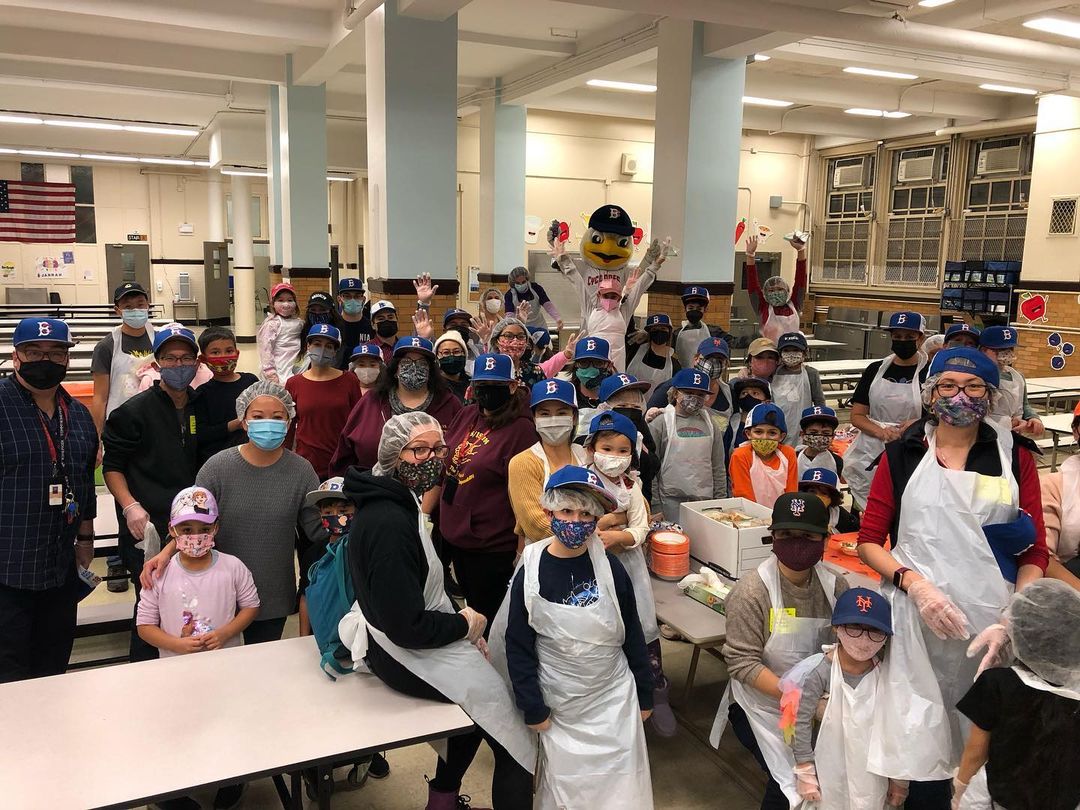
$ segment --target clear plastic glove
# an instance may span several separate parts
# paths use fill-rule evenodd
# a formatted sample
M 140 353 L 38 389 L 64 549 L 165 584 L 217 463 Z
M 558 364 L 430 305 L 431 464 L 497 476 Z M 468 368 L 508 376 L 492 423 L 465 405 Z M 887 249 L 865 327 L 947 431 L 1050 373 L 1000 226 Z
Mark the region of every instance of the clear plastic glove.
M 951 805 L 951 810 L 958 810 L 963 796 L 968 786 L 968 783 L 964 782 L 957 776 L 953 780 L 953 795 Z
M 490 661 L 490 652 L 487 643 L 481 635 L 475 642 L 475 645 L 479 651 L 483 654 L 486 660 Z
M 1003 624 L 992 624 L 976 635 L 969 646 L 966 653 L 968 658 L 975 658 L 981 649 L 986 648 L 975 676 L 976 680 L 985 669 L 1008 666 L 1012 662 L 1013 653 L 1007 629 Z
M 795 764 L 794 771 L 796 782 L 796 789 L 799 796 L 806 801 L 820 802 L 822 798 L 815 766 L 812 762 Z
M 558 259 L 565 255 L 566 251 L 565 243 L 561 238 L 559 220 L 553 219 L 550 224 L 547 234 L 547 239 L 551 252 L 553 258 Z
M 458 612 L 467 620 L 468 626 L 467 638 L 470 643 L 474 643 L 482 637 L 487 624 L 487 618 L 471 608 L 467 607 Z
M 128 530 L 136 540 L 143 541 L 146 526 L 149 521 L 149 515 L 145 509 L 138 503 L 133 503 L 124 512 L 124 516 Z
M 969 639 L 971 634 L 968 630 L 969 621 L 965 615 L 938 587 L 928 580 L 924 579 L 915 582 L 909 587 L 907 593 L 916 606 L 924 623 L 939 639 Z
M 648 409 L 645 415 L 645 419 L 647 423 L 651 423 L 656 417 L 663 413 L 664 409 L 658 407 L 654 407 Z
M 906 800 L 909 790 L 909 784 L 908 780 L 895 780 L 890 778 L 888 788 L 886 799 L 886 805 L 889 807 L 902 807 Z

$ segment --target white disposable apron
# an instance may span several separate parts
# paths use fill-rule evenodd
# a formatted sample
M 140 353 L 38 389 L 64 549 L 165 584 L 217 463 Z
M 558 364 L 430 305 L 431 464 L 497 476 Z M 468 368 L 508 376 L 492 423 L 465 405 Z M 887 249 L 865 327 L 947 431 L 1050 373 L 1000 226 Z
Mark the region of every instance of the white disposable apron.
M 731 678 L 717 712 L 710 734 L 710 744 L 716 749 L 728 722 L 728 708 L 733 701 L 744 710 L 769 771 L 790 801 L 791 808 L 797 808 L 801 801 L 796 789 L 793 771 L 795 763 L 792 749 L 785 741 L 781 730 L 779 701 Z M 779 678 L 799 662 L 820 650 L 828 635 L 831 619 L 802 618 L 794 617 L 785 612 L 781 588 L 779 567 L 775 556 L 771 556 L 758 566 L 757 571 L 768 591 L 771 604 L 771 632 L 763 650 L 762 663 Z M 831 606 L 835 601 L 835 575 L 818 562 L 813 568 Z
M 775 306 L 767 304 L 767 314 L 765 322 L 761 326 L 762 335 L 776 343 L 783 334 L 800 331 L 800 316 L 790 301 L 787 305 L 793 310 L 793 314 L 785 315 L 778 314 Z
M 814 759 L 822 797 L 815 810 L 883 810 L 888 789 L 888 779 L 867 771 L 867 748 L 875 717 L 875 710 L 880 673 L 877 667 L 866 673 L 855 687 L 849 686 L 844 679 L 838 653 L 834 650 L 830 686 L 830 695 L 814 749 Z
M 1011 469 L 1011 451 L 997 441 L 1003 475 L 996 477 L 942 467 L 937 460 L 935 426 L 927 424 L 928 449 L 906 485 L 899 507 L 899 529 L 893 557 L 903 566 L 915 570 L 937 586 L 967 616 L 972 637 L 997 621 L 1013 590 L 1002 575 L 981 527 L 1011 521 L 1018 515 L 1018 486 Z M 951 778 L 959 762 L 964 740 L 957 704 L 974 679 L 980 658 L 967 658 L 968 640 L 941 640 L 926 628 L 913 601 L 888 583 L 881 590 L 891 600 L 894 634 L 882 667 L 882 688 L 878 696 L 880 710 L 869 745 L 868 767 L 875 773 L 898 779 L 925 781 Z
M 122 327 L 112 329 L 113 347 L 109 376 L 109 393 L 107 402 L 106 417 L 115 409 L 139 392 L 139 378 L 136 372 L 139 367 L 151 358 L 141 357 L 126 353 L 122 351 L 123 337 Z M 152 346 L 156 330 L 148 322 L 144 328 Z
M 461 707 L 477 725 L 495 739 L 531 774 L 536 763 L 536 743 L 513 699 L 507 684 L 474 644 L 465 639 L 437 648 L 420 650 L 406 649 L 395 644 L 379 629 L 367 622 L 358 603 L 354 602 L 351 611 L 339 621 L 339 636 L 351 651 L 355 671 L 368 672 L 364 661 L 368 646 L 368 634 L 401 665 Z M 421 541 L 428 567 L 424 590 L 425 610 L 457 613 L 445 590 L 442 564 L 435 552 L 427 523 L 420 512 L 418 520 Z
M 787 428 L 787 433 L 784 443 L 795 448 L 799 441 L 799 425 L 803 411 L 814 404 L 811 397 L 811 388 L 808 372 L 803 368 L 797 373 L 788 373 L 778 372 L 774 375 L 770 384 L 772 400 L 783 411 Z
M 301 334 L 304 322 L 299 318 L 282 318 L 280 328 L 273 349 L 273 364 L 279 380 L 280 385 L 284 386 L 287 380 L 296 373 L 296 362 L 301 346 Z
M 543 810 L 611 807 L 651 810 L 653 803 L 650 770 L 635 682 L 622 648 L 625 632 L 615 592 L 611 566 L 595 533 L 586 543 L 597 581 L 598 600 L 586 608 L 549 602 L 539 594 L 539 563 L 548 544 L 556 540 L 529 545 L 524 552 L 524 599 L 531 627 L 536 631 L 539 683 L 550 714 L 551 727 L 539 734 L 543 762 L 534 807 Z
M 921 384 L 918 376 L 927 362 L 926 354 L 919 352 L 917 365 L 913 370 L 912 380 L 907 383 L 895 383 L 884 378 L 884 373 L 896 357 L 891 354 L 882 361 L 869 388 L 869 418 L 881 427 L 895 427 L 907 421 L 919 418 L 922 412 Z M 859 510 L 864 510 L 875 470 L 866 469 L 884 451 L 884 442 L 861 430 L 845 454 L 845 476 L 854 501 Z
M 813 459 L 806 456 L 804 447 L 798 451 L 797 458 L 797 467 L 799 480 L 801 481 L 804 474 L 810 469 L 816 468 L 827 469 L 838 475 L 836 461 L 831 452 L 827 450 L 819 452 Z
M 1061 526 L 1057 546 L 1057 552 L 1063 559 L 1068 560 L 1075 556 L 1080 546 L 1080 456 L 1074 455 L 1061 464 L 1062 482 Z
M 756 452 L 752 451 L 752 458 L 750 470 L 750 477 L 754 492 L 754 501 L 770 510 L 779 496 L 785 492 L 788 476 L 789 459 L 778 449 L 775 453 L 780 462 L 779 467 L 775 470 L 763 462 Z
M 682 368 L 692 368 L 692 360 L 702 342 L 711 336 L 711 332 L 708 326 L 702 321 L 696 327 L 685 321 L 677 336 L 675 348 L 675 354 Z
M 1012 420 L 1023 418 L 1023 402 L 1024 380 L 1020 372 L 1013 369 L 1006 369 L 1001 371 L 1000 380 L 990 417 L 991 421 L 997 426 L 1012 431 Z
M 625 371 L 625 339 L 627 324 L 627 320 L 620 307 L 608 312 L 601 308 L 597 298 L 597 307 L 590 311 L 584 325 L 583 335 L 601 338 L 609 342 L 609 358 L 618 373 Z
M 530 287 L 531 297 L 525 302 L 529 304 L 529 314 L 526 323 L 527 327 L 547 329 L 547 323 L 545 317 L 545 311 L 539 301 L 539 294 L 536 286 L 530 283 Z M 511 313 L 516 312 L 519 304 L 524 300 L 513 284 L 510 284 L 510 291 L 513 307 Z
M 626 372 L 641 381 L 647 382 L 651 385 L 648 390 L 643 392 L 647 401 L 657 385 L 671 379 L 673 375 L 672 355 L 668 355 L 664 360 L 664 364 L 658 369 L 643 363 L 644 358 L 651 346 L 647 344 L 640 347 L 633 360 L 628 364 Z
M 684 501 L 707 500 L 713 497 L 712 453 L 715 434 L 712 420 L 703 409 L 691 418 L 701 426 L 708 438 L 679 438 L 676 427 L 676 412 L 674 404 L 668 404 L 663 413 L 667 439 L 667 445 L 662 455 L 660 473 L 656 491 L 665 517 L 669 521 L 677 522 L 679 518 L 679 505 Z

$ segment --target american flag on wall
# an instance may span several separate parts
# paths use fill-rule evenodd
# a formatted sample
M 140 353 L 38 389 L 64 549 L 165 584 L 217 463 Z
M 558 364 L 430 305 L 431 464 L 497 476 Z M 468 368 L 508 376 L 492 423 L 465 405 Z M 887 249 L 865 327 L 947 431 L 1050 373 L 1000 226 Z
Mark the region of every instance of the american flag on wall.
M 63 183 L 28 182 L 0 180 L 0 241 L 11 241 L 29 243 L 73 243 L 75 239 L 75 188 L 73 184 Z

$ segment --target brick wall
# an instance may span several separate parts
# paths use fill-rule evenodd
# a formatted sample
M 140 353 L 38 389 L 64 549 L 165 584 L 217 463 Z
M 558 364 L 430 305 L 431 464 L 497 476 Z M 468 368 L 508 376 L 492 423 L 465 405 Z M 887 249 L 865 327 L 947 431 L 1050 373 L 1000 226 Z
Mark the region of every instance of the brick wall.
M 656 293 L 651 292 L 648 296 L 648 314 L 654 314 L 663 313 L 669 316 L 675 329 L 678 328 L 685 318 L 685 311 L 680 294 Z M 711 297 L 705 320 L 711 325 L 720 326 L 726 330 L 730 327 L 731 296 L 715 295 Z
M 1046 297 L 1046 322 L 1029 323 L 1022 317 L 1017 325 L 1019 341 L 1015 366 L 1027 377 L 1080 376 L 1080 351 L 1065 358 L 1064 368 L 1058 371 L 1051 368 L 1049 360 L 1059 352 L 1048 344 L 1048 337 L 1055 332 L 1059 334 L 1062 342 L 1069 342 L 1080 350 L 1080 303 L 1076 292 L 1030 291 Z
M 370 293 L 372 302 L 379 300 L 388 300 L 393 303 L 398 313 L 400 334 L 411 334 L 413 328 L 411 318 L 416 311 L 417 299 L 415 294 L 382 294 Z M 432 299 L 429 314 L 434 327 L 434 331 L 436 338 L 443 333 L 443 318 L 448 310 L 457 306 L 457 294 L 445 295 L 438 293 Z

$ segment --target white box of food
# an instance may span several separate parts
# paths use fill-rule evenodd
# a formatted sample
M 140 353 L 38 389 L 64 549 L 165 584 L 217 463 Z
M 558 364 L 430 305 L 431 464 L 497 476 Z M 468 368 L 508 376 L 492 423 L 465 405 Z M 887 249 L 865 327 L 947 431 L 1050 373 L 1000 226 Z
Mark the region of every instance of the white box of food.
M 758 566 L 766 558 L 771 554 L 771 538 L 767 524 L 771 521 L 772 510 L 745 498 L 728 498 L 684 503 L 680 505 L 680 524 L 690 539 L 690 552 L 692 557 L 719 565 L 737 577 L 741 577 Z M 752 519 L 764 520 L 763 525 L 743 528 L 738 528 L 712 519 L 708 513 L 712 510 L 736 511 Z

